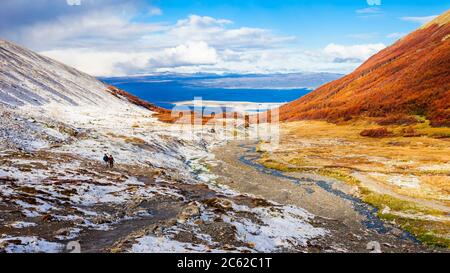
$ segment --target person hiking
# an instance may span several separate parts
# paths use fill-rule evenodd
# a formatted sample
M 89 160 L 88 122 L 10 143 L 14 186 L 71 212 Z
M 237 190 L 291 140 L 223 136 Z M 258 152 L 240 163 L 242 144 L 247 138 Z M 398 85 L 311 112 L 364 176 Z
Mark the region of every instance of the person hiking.
M 103 162 L 104 161 L 106 166 L 108 166 L 109 162 L 109 155 L 107 154 L 105 154 L 103 158 Z
M 111 169 L 115 167 L 114 166 L 115 161 L 113 156 L 111 155 L 109 155 L 109 164 Z

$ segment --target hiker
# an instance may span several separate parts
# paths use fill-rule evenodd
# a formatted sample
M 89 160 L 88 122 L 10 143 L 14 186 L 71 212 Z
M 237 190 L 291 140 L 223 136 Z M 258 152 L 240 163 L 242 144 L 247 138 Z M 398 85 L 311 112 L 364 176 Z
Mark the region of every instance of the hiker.
M 109 162 L 109 155 L 107 154 L 105 154 L 103 158 L 103 162 L 104 161 L 106 166 L 108 166 Z
M 109 164 L 111 169 L 115 167 L 114 166 L 115 161 L 113 156 L 111 154 L 109 157 Z

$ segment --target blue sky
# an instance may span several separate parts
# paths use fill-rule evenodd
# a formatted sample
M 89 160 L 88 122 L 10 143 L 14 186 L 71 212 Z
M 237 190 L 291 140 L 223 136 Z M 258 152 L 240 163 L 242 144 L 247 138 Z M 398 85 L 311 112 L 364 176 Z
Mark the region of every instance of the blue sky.
M 3 0 L 0 12 L 0 38 L 14 41 L 96 76 L 105 76 L 143 74 L 162 72 L 270 73 L 275 72 L 307 72 L 322 71 L 348 73 L 373 54 L 450 8 L 450 2 L 441 0 L 296 0 L 230 0 L 226 1 L 212 0 L 138 0 L 134 1 L 116 0 Z
M 298 37 L 300 43 L 306 47 L 312 48 L 325 45 L 331 42 L 344 43 L 353 43 L 363 41 L 392 43 L 393 39 L 385 37 L 392 33 L 409 33 L 418 27 L 417 23 L 400 20 L 398 19 L 404 17 L 423 17 L 439 14 L 450 8 L 450 2 L 439 0 L 382 0 L 380 5 L 369 5 L 366 0 L 234 0 L 224 1 L 212 0 L 194 1 L 176 0 L 152 1 L 164 10 L 163 20 L 173 21 L 191 14 L 204 14 L 210 16 L 232 20 L 236 26 L 251 26 L 270 29 L 282 35 L 294 35 Z

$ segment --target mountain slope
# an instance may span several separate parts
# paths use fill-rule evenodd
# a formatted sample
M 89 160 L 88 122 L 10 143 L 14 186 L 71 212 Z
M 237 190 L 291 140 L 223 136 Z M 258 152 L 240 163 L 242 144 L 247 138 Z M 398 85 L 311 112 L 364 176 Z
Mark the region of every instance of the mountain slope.
M 7 41 L 0 39 L 0 104 L 16 107 L 19 106 L 29 105 L 40 106 L 53 103 L 54 104 L 73 106 L 100 106 L 104 105 L 113 106 L 127 106 L 129 102 L 135 105 L 143 107 L 152 111 L 160 111 L 164 112 L 164 109 L 159 108 L 147 102 L 137 100 L 137 98 L 124 91 L 105 84 L 93 77 L 63 64 Z
M 280 108 L 280 120 L 289 121 L 304 119 L 324 119 L 335 121 L 342 119 L 346 120 L 355 117 L 365 116 L 376 117 L 391 117 L 405 115 L 425 115 L 434 126 L 450 126 L 450 10 L 436 19 L 387 48 L 372 57 L 352 73 L 340 79 L 327 84 L 306 96 L 299 99 Z
M 107 95 L 105 99 L 105 85 L 100 82 L 95 78 L 69 67 L 4 40 L 0 40 L 0 103 L 16 106 L 21 106 L 26 104 L 37 105 L 42 105 L 54 102 L 75 106 L 86 104 L 98 105 L 107 102 Z
M 231 133 L 219 128 L 213 132 L 196 126 L 168 125 L 156 120 L 154 113 L 158 108 L 123 91 L 104 84 L 94 78 L 3 40 L 0 44 L 0 218 L 0 252 L 65 252 L 67 242 L 79 242 L 79 249 L 86 253 L 95 252 L 278 252 L 282 251 L 299 252 L 308 249 L 311 240 L 324 237 L 329 233 L 325 227 L 316 227 L 317 219 L 312 223 L 313 215 L 303 209 L 273 203 L 263 199 L 245 195 L 215 185 L 216 176 L 204 166 L 214 158 L 209 149 L 231 138 Z M 103 160 L 105 153 L 113 155 L 115 164 L 107 166 Z M 337 249 L 334 242 L 325 242 L 323 249 Z M 251 231 L 264 227 L 256 234 Z M 216 136 L 225 136 L 223 141 Z

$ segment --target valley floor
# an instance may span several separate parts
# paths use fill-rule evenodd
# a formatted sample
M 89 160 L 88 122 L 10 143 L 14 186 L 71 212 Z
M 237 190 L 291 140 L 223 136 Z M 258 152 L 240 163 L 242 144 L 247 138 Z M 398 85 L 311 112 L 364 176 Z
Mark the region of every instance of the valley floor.
M 145 109 L 129 105 L 125 107 L 121 105 L 104 109 L 84 107 L 71 108 L 58 105 L 21 109 L 1 108 L 0 199 L 0 252 L 66 252 L 70 251 L 95 252 L 309 252 L 308 241 L 329 235 L 329 231 L 315 224 L 314 215 L 302 208 L 279 204 L 248 194 L 238 192 L 214 183 L 216 177 L 204 165 L 214 160 L 209 148 L 226 143 L 214 136 L 228 132 L 202 130 L 181 125 L 170 125 L 159 122 Z M 117 165 L 111 169 L 102 162 L 103 153 L 111 153 L 116 159 Z
M 260 142 L 256 147 L 260 155 L 256 161 L 264 166 L 294 176 L 309 175 L 326 177 L 342 184 L 347 193 L 377 208 L 379 217 L 410 232 L 423 242 L 429 245 L 448 248 L 450 244 L 450 156 L 449 128 L 430 128 L 425 122 L 410 126 L 388 126 L 389 135 L 375 138 L 360 136 L 361 131 L 378 127 L 364 122 L 341 125 L 337 125 L 319 121 L 303 121 L 283 124 L 281 142 L 276 144 Z M 414 135 L 404 133 L 409 131 L 413 131 Z
M 322 227 L 331 232 L 329 236 L 323 237 L 310 241 L 308 250 L 314 252 L 368 252 L 368 243 L 373 242 L 379 244 L 381 252 L 424 252 L 432 250 L 422 246 L 411 236 L 393 225 L 383 222 L 376 217 L 374 209 L 348 194 L 349 187 L 333 179 L 319 175 L 302 173 L 291 173 L 287 174 L 276 170 L 266 168 L 256 162 L 260 156 L 254 149 L 255 143 L 242 143 L 238 142 L 214 149 L 218 163 L 211 167 L 213 171 L 218 174 L 218 183 L 226 185 L 232 189 L 241 192 L 245 192 L 286 205 L 292 205 L 304 208 L 315 215 L 315 225 Z
M 287 138 L 283 136 L 279 150 L 267 143 L 228 141 L 251 130 L 241 127 L 228 131 L 160 123 L 146 110 L 132 105 L 111 107 L 105 109 L 82 107 L 74 109 L 56 105 L 43 108 L 13 109 L 1 108 L 0 133 L 0 252 L 65 252 L 70 251 L 93 252 L 368 252 L 368 242 L 386 252 L 419 252 L 440 251 L 444 249 L 425 247 L 399 228 L 399 223 L 385 223 L 377 217 L 375 209 L 359 199 L 380 197 L 367 190 L 362 197 L 360 184 L 342 183 L 342 179 L 331 179 L 332 173 L 311 172 L 300 168 L 299 162 L 307 158 L 316 159 L 339 155 L 340 150 L 324 152 L 312 151 L 307 157 L 300 154 L 309 150 L 297 147 L 312 147 L 318 143 L 345 143 L 344 147 L 350 147 L 347 142 L 334 137 L 327 140 L 319 135 L 309 138 Z M 405 198 L 418 198 L 432 207 L 413 212 L 419 220 L 442 224 L 441 230 L 448 232 L 445 188 L 436 187 L 430 196 L 437 196 L 439 200 L 405 195 Z M 444 166 L 441 161 L 446 155 L 440 151 L 449 147 L 443 144 L 432 151 L 437 162 L 431 162 L 426 166 Z M 391 205 L 385 214 L 403 218 L 411 216 L 411 210 L 401 210 Z M 112 153 L 118 164 L 111 170 L 102 161 L 103 153 Z M 299 127 L 299 123 L 283 128 L 283 134 Z M 288 165 L 283 163 L 287 156 L 294 156 Z M 436 176 L 443 176 L 444 187 L 448 176 L 440 174 Z M 389 187 L 394 194 L 405 194 Z M 312 163 L 320 168 L 319 160 Z M 358 174 L 368 174 L 359 169 Z M 430 185 L 419 181 L 419 185 Z

